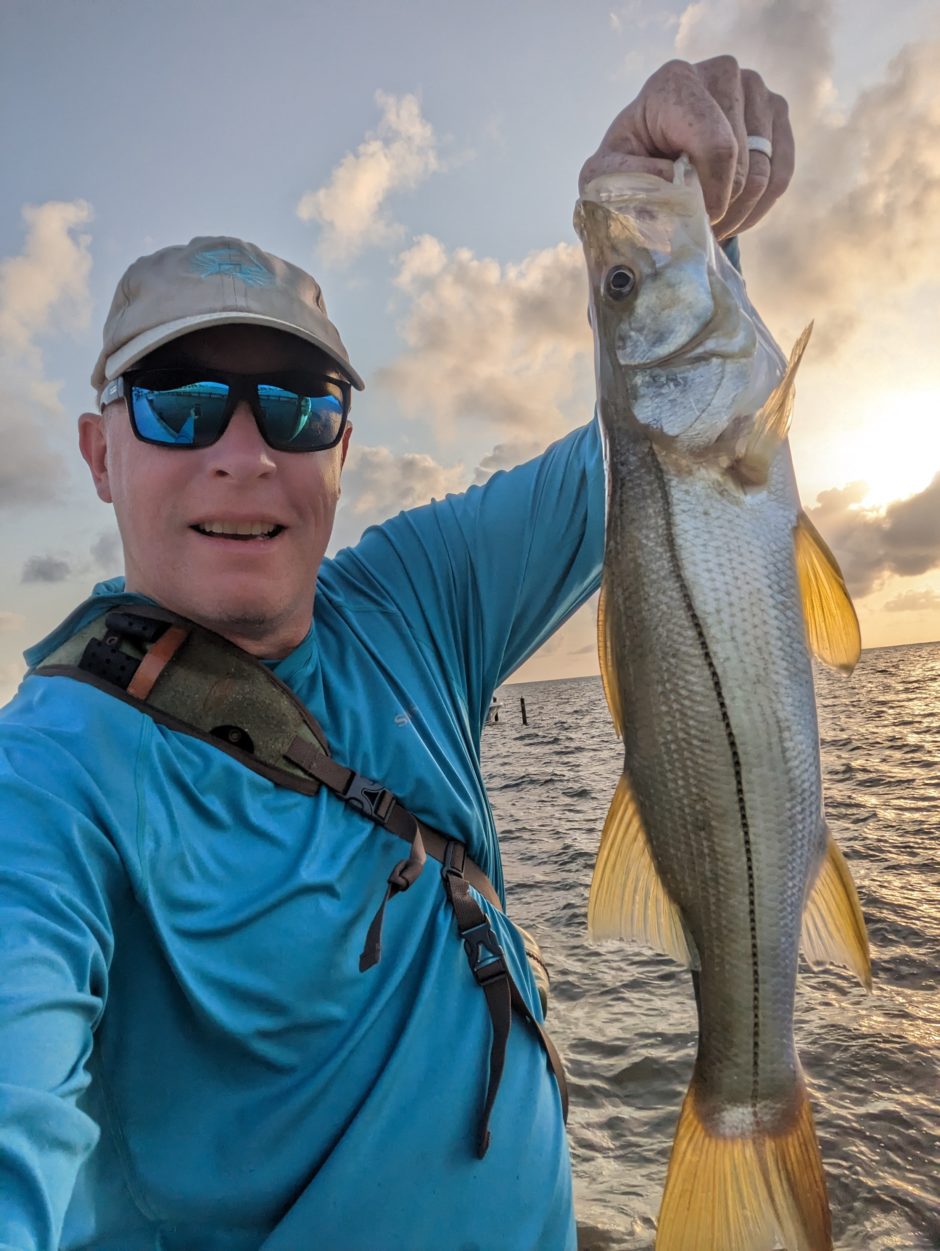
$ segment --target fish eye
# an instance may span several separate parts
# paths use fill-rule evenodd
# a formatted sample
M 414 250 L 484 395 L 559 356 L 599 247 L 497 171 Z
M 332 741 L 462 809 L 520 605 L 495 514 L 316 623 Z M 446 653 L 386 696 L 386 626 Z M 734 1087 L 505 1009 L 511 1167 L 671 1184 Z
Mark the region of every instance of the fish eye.
M 612 299 L 621 300 L 631 295 L 636 286 L 636 276 L 632 270 L 623 266 L 617 266 L 608 272 L 605 282 L 605 294 Z

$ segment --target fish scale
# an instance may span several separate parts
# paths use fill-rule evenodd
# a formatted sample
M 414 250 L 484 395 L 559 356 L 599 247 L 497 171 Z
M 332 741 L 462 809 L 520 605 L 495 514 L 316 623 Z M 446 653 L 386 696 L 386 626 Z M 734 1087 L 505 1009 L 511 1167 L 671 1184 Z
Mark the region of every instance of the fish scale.
M 590 281 L 599 409 L 608 449 L 607 537 L 598 635 L 605 689 L 624 747 L 624 767 L 602 835 L 588 910 L 595 935 L 634 937 L 692 966 L 699 1020 L 699 1040 L 692 1081 L 681 1112 L 659 1220 L 657 1251 L 768 1251 L 779 1235 L 789 1251 L 828 1251 L 832 1244 L 825 1181 L 793 1032 L 795 985 L 801 938 L 811 955 L 847 962 L 869 983 L 867 939 L 850 874 L 824 823 L 810 644 L 829 662 L 849 670 L 860 650 L 857 621 L 836 563 L 800 508 L 786 439 L 795 373 L 809 336 L 803 334 L 788 365 L 747 298 L 743 283 L 714 245 L 695 173 L 683 158 L 672 185 L 648 176 L 613 175 L 594 181 L 575 209 Z

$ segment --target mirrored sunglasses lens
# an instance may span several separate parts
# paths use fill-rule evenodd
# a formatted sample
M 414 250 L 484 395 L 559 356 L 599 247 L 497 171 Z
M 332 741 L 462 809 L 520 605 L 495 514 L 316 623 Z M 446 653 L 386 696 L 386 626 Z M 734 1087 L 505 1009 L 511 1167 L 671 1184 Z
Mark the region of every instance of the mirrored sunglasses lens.
M 131 410 L 138 433 L 144 440 L 160 444 L 196 447 L 210 445 L 218 436 L 228 396 L 228 387 L 225 383 L 205 381 L 195 382 L 166 389 L 158 389 L 142 380 L 142 384 L 131 387 Z
M 342 426 L 344 411 L 344 402 L 341 388 L 324 388 L 324 394 L 300 394 L 268 384 L 260 384 L 258 388 L 259 400 L 265 416 L 265 436 L 271 445 L 282 450 L 310 451 L 326 448 L 336 441 Z

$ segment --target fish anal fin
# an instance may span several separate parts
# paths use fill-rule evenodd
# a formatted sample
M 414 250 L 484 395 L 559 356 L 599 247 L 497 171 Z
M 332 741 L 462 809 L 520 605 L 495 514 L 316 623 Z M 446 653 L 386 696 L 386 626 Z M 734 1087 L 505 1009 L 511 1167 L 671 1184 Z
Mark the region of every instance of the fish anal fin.
M 831 962 L 849 967 L 869 991 L 873 987 L 867 931 L 854 882 L 843 853 L 830 835 L 827 841 L 826 851 L 804 911 L 801 949 L 810 963 Z
M 679 909 L 667 892 L 653 860 L 648 840 L 629 780 L 623 774 L 618 784 L 605 822 L 591 886 L 588 909 L 588 926 L 594 938 L 629 938 L 649 946 L 692 968 L 699 968 L 698 954 L 685 926 Z
M 601 586 L 598 602 L 597 617 L 597 628 L 599 664 L 606 700 L 618 735 L 623 739 L 623 718 L 619 684 L 615 667 L 613 642 L 608 607 L 608 596 L 606 580 Z
M 681 1111 L 659 1215 L 655 1251 L 768 1251 L 781 1244 L 791 1251 L 832 1251 L 831 1222 L 822 1164 L 809 1103 L 802 1083 L 797 1090 L 794 1113 L 779 1132 L 762 1131 L 750 1108 L 730 1109 L 735 1121 L 753 1120 L 754 1133 L 717 1134 L 701 1115 L 697 1092 L 701 1080 L 695 1075 Z
M 860 656 L 861 637 L 858 619 L 842 574 L 835 557 L 806 514 L 801 511 L 794 532 L 795 556 L 808 643 L 814 654 L 825 663 L 845 673 L 851 673 Z
M 813 322 L 804 329 L 794 346 L 781 381 L 755 415 L 750 432 L 734 465 L 735 473 L 739 480 L 747 485 L 765 485 L 768 479 L 770 466 L 780 446 L 786 438 L 789 430 L 795 392 L 795 377 L 813 329 Z

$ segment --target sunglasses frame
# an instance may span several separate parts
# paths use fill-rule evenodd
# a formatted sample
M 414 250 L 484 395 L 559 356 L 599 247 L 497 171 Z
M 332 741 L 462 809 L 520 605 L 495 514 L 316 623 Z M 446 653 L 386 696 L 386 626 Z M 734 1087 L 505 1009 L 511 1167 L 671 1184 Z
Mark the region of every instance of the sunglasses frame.
M 222 438 L 238 405 L 243 399 L 248 403 L 260 434 L 268 446 L 275 450 L 298 454 L 329 450 L 339 443 L 347 426 L 351 400 L 351 385 L 348 380 L 325 373 L 307 370 L 276 370 L 250 374 L 181 365 L 175 367 L 147 368 L 127 371 L 107 384 L 101 395 L 100 406 L 102 410 L 113 401 L 124 397 L 133 433 L 137 439 L 146 444 L 170 450 L 192 451 L 212 446 Z M 209 443 L 190 444 L 165 442 L 145 437 L 139 430 L 133 409 L 132 390 L 138 379 L 162 375 L 178 375 L 192 373 L 192 382 L 219 382 L 229 387 L 217 436 Z M 301 382 L 311 379 L 328 382 L 341 391 L 343 407 L 339 430 L 330 442 L 311 449 L 292 446 L 280 446 L 270 441 L 266 428 L 267 421 L 257 387 L 263 384 L 278 386 L 299 396 L 304 396 L 304 390 L 280 384 L 289 381 Z

